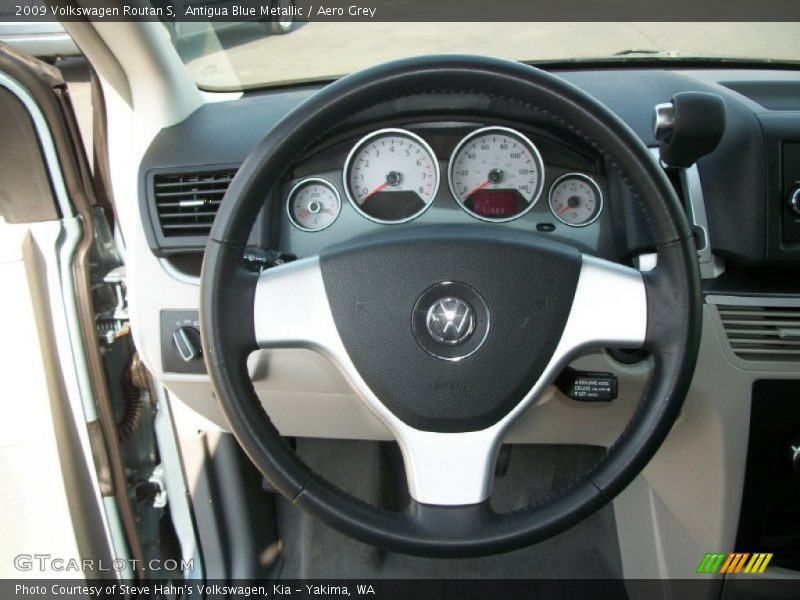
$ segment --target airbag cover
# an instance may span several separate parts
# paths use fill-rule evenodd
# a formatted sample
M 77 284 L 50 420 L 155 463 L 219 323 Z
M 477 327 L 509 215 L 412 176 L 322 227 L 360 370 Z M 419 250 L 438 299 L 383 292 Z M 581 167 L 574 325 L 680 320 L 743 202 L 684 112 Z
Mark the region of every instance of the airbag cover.
M 425 431 L 458 432 L 482 430 L 499 421 L 522 399 L 540 377 L 560 340 L 572 303 L 581 266 L 581 255 L 576 249 L 541 238 L 536 234 L 488 225 L 470 226 L 408 227 L 334 246 L 321 254 L 320 265 L 328 299 L 340 337 L 357 371 L 384 405 L 409 426 Z M 480 349 L 459 360 L 443 360 L 426 351 L 415 337 L 412 325 L 415 306 L 427 289 L 444 282 L 456 282 L 474 289 L 484 301 L 491 322 Z

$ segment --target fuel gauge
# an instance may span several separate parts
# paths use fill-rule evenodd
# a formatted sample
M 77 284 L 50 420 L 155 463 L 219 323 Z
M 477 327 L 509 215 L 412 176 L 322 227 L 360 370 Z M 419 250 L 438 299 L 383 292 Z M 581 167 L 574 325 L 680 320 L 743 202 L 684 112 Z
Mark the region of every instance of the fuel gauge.
M 561 222 L 574 227 L 581 227 L 591 224 L 599 217 L 603 207 L 603 199 L 601 191 L 595 180 L 580 173 L 568 173 L 557 179 L 551 187 L 549 197 L 549 206 L 554 216 Z
M 339 214 L 341 207 L 341 202 L 339 193 L 335 186 L 325 179 L 317 178 L 307 178 L 296 184 L 289 193 L 287 200 L 287 213 L 293 225 L 303 231 L 314 232 L 327 228 L 335 221 Z

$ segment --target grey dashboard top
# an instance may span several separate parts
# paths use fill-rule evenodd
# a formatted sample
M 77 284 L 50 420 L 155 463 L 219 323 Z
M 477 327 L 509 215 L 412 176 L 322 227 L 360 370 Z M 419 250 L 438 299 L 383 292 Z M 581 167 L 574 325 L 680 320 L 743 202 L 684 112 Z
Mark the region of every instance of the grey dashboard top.
M 235 100 L 205 104 L 182 122 L 160 132 L 145 156 L 142 168 L 241 162 L 265 133 L 290 111 L 322 86 L 314 85 L 249 93 Z M 725 86 L 721 82 L 775 82 L 790 81 L 800 86 L 800 72 L 781 70 L 760 71 L 754 70 L 707 70 L 689 71 L 627 68 L 559 71 L 555 73 L 603 102 L 625 121 L 648 145 L 655 145 L 652 127 L 652 106 L 682 91 L 703 90 L 727 94 L 728 98 L 747 106 L 753 111 L 766 110 L 751 99 Z M 800 98 L 794 110 L 800 111 Z

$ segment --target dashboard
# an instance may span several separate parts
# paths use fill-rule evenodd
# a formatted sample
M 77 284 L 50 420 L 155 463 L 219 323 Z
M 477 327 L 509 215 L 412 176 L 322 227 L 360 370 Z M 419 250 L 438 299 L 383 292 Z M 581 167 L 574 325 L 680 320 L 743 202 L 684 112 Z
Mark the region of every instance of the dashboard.
M 510 227 L 569 243 L 583 252 L 634 266 L 654 251 L 647 224 L 622 177 L 596 150 L 567 127 L 555 128 L 528 109 L 500 98 L 470 93 L 441 92 L 402 98 L 370 108 L 309 140 L 306 150 L 265 193 L 264 206 L 253 227 L 250 246 L 301 257 L 318 255 L 327 246 L 385 229 L 448 223 L 485 228 Z M 557 74 L 603 102 L 655 151 L 653 107 L 684 91 L 708 91 L 723 97 L 727 115 L 726 132 L 717 148 L 691 168 L 667 171 L 695 229 L 705 291 L 708 296 L 790 296 L 800 292 L 800 282 L 788 273 L 800 263 L 800 213 L 795 205 L 800 183 L 797 158 L 800 145 L 798 73 L 784 70 L 598 68 L 583 70 L 561 70 Z M 206 104 L 180 123 L 159 132 L 146 151 L 139 167 L 139 205 L 149 252 L 172 282 L 197 287 L 204 248 L 215 214 L 239 165 L 267 131 L 320 87 L 304 86 L 246 94 L 238 99 Z M 790 338 L 758 340 L 746 330 L 743 338 L 731 338 L 730 353 L 733 359 L 776 356 L 792 364 L 797 351 Z M 156 362 L 164 372 L 203 374 L 202 363 L 185 366 L 175 356 L 168 330 L 179 322 L 161 310 L 157 316 L 162 359 Z M 177 310 L 182 321 L 192 321 L 197 302 L 176 302 L 164 297 L 156 305 Z
M 437 223 L 486 224 L 526 229 L 536 234 L 552 236 L 601 257 L 630 263 L 653 250 L 647 226 L 625 184 L 594 150 L 567 129 L 551 130 L 522 107 L 477 94 L 440 93 L 400 99 L 358 114 L 310 143 L 306 154 L 290 166 L 265 203 L 265 209 L 255 225 L 250 245 L 302 256 L 312 256 L 328 245 L 385 228 Z M 558 71 L 559 75 L 604 102 L 651 147 L 657 146 L 652 127 L 653 107 L 682 91 L 709 91 L 724 97 L 727 113 L 727 130 L 718 148 L 698 163 L 689 181 L 679 172 L 671 175 L 688 212 L 693 210 L 690 192 L 701 195 L 704 215 L 692 215 L 698 230 L 698 245 L 725 263 L 727 268 L 711 270 L 707 286 L 723 293 L 753 284 L 788 293 L 798 287 L 790 277 L 765 277 L 755 269 L 782 270 L 800 260 L 799 213 L 791 205 L 792 194 L 800 185 L 794 158 L 799 134 L 791 103 L 797 75 L 793 72 L 745 70 L 594 69 Z M 140 167 L 139 200 L 149 249 L 171 273 L 190 279 L 199 276 L 203 248 L 216 210 L 235 171 L 261 137 L 287 113 L 316 91 L 316 86 L 248 93 L 239 99 L 204 105 L 186 120 L 158 133 L 146 152 Z

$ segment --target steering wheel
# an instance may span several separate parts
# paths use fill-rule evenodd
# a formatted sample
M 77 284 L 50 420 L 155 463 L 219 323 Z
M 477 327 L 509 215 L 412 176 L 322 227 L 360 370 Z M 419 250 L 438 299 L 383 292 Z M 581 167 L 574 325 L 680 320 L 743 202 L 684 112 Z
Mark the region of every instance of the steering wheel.
M 201 287 L 201 323 L 204 355 L 214 390 L 232 430 L 247 455 L 279 492 L 298 507 L 357 540 L 398 552 L 441 557 L 471 556 L 505 552 L 554 536 L 599 509 L 629 484 L 656 452 L 676 419 L 692 377 L 699 346 L 701 310 L 700 283 L 693 235 L 670 183 L 638 137 L 604 106 L 560 78 L 521 64 L 482 57 L 436 56 L 391 62 L 339 79 L 298 106 L 264 137 L 239 169 L 217 214 L 205 253 Z M 436 92 L 476 93 L 521 104 L 533 118 L 583 138 L 617 170 L 646 214 L 658 255 L 657 267 L 645 273 L 588 255 L 534 233 L 489 225 L 391 228 L 326 249 L 320 254 L 255 274 L 243 267 L 243 254 L 254 219 L 285 170 L 327 132 L 361 110 L 406 96 Z M 562 492 L 523 510 L 499 515 L 489 505 L 497 452 L 507 430 L 531 407 L 573 356 L 590 346 L 644 347 L 654 356 L 652 374 L 637 410 L 622 435 L 590 472 Z M 312 472 L 280 436 L 255 393 L 246 368 L 247 356 L 256 348 L 297 348 L 315 349 L 335 363 L 369 409 L 384 423 L 401 447 L 411 500 L 403 511 L 386 511 L 357 500 Z M 434 305 L 450 312 L 443 329 L 429 326 Z

